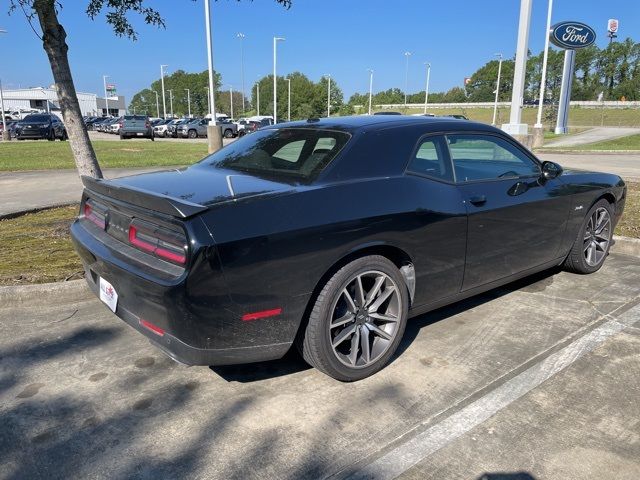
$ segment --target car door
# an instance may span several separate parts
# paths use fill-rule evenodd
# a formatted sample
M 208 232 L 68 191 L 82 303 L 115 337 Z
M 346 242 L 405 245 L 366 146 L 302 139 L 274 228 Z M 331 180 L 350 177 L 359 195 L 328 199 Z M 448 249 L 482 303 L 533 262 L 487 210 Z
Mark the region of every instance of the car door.
M 547 180 L 541 177 L 541 164 L 523 148 L 506 136 L 490 132 L 451 134 L 446 137 L 458 187 L 465 202 L 468 218 L 468 228 L 465 272 L 462 290 L 466 290 L 528 270 L 556 259 L 560 253 L 561 240 L 566 227 L 569 210 L 569 198 L 563 195 L 563 185 L 559 179 Z
M 465 256 L 467 237 L 467 216 L 464 202 L 456 185 L 444 135 L 426 135 L 419 140 L 407 168 L 407 176 L 410 182 L 406 187 L 411 193 L 415 209 L 410 224 L 411 235 L 406 237 L 412 242 L 411 249 L 415 266 L 416 285 L 414 306 L 418 307 L 425 304 L 430 304 L 459 293 L 462 285 L 465 263 Z

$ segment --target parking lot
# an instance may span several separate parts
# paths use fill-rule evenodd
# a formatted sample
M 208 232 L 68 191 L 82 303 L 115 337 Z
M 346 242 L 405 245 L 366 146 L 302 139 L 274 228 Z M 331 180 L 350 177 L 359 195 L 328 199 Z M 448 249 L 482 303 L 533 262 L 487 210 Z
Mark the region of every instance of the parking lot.
M 229 367 L 184 367 L 171 361 L 93 298 L 42 297 L 37 305 L 0 308 L 0 478 L 324 478 L 517 479 L 640 478 L 640 354 L 640 259 L 613 254 L 599 273 L 583 277 L 554 270 L 411 320 L 395 361 L 376 376 L 354 384 L 339 383 L 306 366 L 293 351 L 281 361 Z

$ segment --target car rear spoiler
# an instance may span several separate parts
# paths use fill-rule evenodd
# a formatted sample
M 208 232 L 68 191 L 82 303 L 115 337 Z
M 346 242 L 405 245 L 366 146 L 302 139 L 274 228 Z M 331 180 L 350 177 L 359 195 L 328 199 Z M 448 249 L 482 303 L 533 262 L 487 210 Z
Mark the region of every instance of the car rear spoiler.
M 107 180 L 101 179 L 97 179 L 87 176 L 81 176 L 82 182 L 86 189 L 92 192 L 119 200 L 151 210 L 176 217 L 187 218 L 207 210 L 206 206 L 190 202 L 165 195 L 133 187 L 116 185 Z

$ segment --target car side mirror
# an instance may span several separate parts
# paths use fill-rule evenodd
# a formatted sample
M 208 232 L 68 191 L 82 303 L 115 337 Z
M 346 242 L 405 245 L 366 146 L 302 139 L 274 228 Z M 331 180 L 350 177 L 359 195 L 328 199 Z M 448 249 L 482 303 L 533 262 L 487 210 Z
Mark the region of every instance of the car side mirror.
M 558 164 L 554 162 L 549 161 L 545 161 L 542 165 L 542 175 L 545 179 L 549 180 L 554 179 L 561 175 L 563 171 L 562 167 Z

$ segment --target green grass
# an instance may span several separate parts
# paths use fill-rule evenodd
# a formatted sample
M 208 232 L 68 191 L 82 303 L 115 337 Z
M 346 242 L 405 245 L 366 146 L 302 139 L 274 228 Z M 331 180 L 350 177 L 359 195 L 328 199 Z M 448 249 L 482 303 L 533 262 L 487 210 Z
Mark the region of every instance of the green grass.
M 582 145 L 576 146 L 571 148 L 581 150 L 591 151 L 606 150 L 640 150 L 640 134 L 636 134 L 615 139 Z
M 73 248 L 69 233 L 69 226 L 78 213 L 78 206 L 52 209 L 0 221 L 0 278 L 0 285 L 11 285 L 63 281 L 69 278 L 80 278 L 83 270 L 80 260 Z
M 569 113 L 569 127 L 610 126 L 621 126 L 640 127 L 640 108 L 616 109 L 580 108 L 572 107 Z M 427 111 L 436 115 L 462 114 L 473 120 L 485 123 L 491 123 L 493 115 L 493 108 L 461 108 L 433 109 L 429 108 Z M 531 125 L 535 125 L 537 117 L 537 108 L 522 108 L 522 122 Z M 498 125 L 509 122 L 510 108 L 499 108 L 496 122 Z M 423 113 L 423 108 L 407 109 L 406 114 Z M 550 129 L 556 125 L 545 123 L 545 128 Z M 404 113 L 401 109 L 377 109 L 386 111 L 394 110 Z M 365 113 L 364 109 L 357 113 Z
M 167 166 L 188 165 L 197 161 L 207 155 L 207 143 L 177 142 L 157 142 L 132 140 L 122 141 L 103 141 L 97 140 L 92 142 L 101 167 L 108 168 Z M 0 143 L 0 171 L 38 170 L 49 169 L 71 169 L 75 166 L 69 142 L 25 141 L 13 141 Z
M 0 221 L 0 259 L 0 285 L 12 285 L 61 281 L 82 276 L 82 265 L 72 246 L 69 234 L 69 226 L 77 215 L 78 206 L 57 208 L 26 215 L 17 218 Z M 640 183 L 628 183 L 628 192 L 624 214 L 614 233 L 640 239 Z

